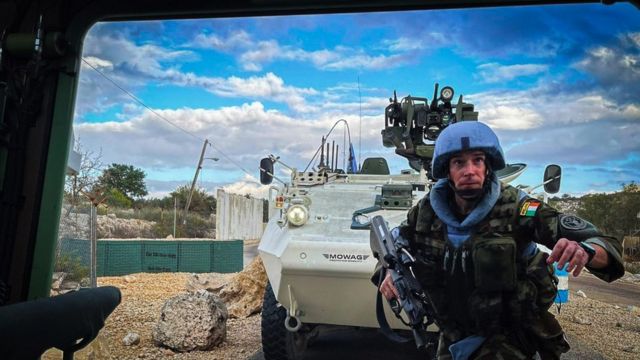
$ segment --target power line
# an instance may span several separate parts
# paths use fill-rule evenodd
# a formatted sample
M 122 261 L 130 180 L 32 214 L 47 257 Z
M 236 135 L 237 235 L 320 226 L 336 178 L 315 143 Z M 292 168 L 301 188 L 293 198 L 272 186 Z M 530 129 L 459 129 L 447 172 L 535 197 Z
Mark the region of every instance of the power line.
M 198 136 L 192 133 L 167 119 L 147 105 L 140 99 L 130 92 L 125 89 L 105 74 L 92 65 L 82 56 L 82 61 L 91 68 L 131 98 L 138 103 L 150 111 L 161 119 L 185 133 L 199 140 L 204 141 L 205 139 Z
M 245 169 L 238 163 L 229 156 L 219 148 L 214 145 L 211 141 L 209 141 L 209 145 L 213 148 L 219 153 L 226 159 L 241 170 L 250 177 L 255 179 L 255 176 Z
M 208 141 L 208 144 L 218 152 L 226 159 L 241 170 L 246 174 L 255 179 L 255 176 L 245 169 L 238 163 L 229 156 L 219 148 L 215 146 L 211 140 L 207 138 L 203 138 L 183 128 L 169 120 L 157 112 L 147 105 L 140 99 L 130 92 L 125 89 L 112 79 L 92 65 L 82 56 L 82 61 L 91 68 L 123 92 L 132 99 L 147 109 L 152 113 L 162 120 L 168 123 L 174 127 L 191 136 L 199 140 L 204 141 Z

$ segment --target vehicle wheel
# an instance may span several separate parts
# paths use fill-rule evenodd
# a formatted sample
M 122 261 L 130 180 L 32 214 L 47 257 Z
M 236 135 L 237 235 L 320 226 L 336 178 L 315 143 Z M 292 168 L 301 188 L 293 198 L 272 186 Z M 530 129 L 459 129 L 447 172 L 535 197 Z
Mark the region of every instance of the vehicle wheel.
M 287 330 L 284 325 L 287 314 L 286 310 L 276 299 L 270 283 L 267 283 L 264 296 L 261 319 L 261 331 L 263 352 L 265 360 L 294 360 L 301 359 L 303 354 L 307 347 L 308 338 L 307 332 L 302 329 L 294 333 Z

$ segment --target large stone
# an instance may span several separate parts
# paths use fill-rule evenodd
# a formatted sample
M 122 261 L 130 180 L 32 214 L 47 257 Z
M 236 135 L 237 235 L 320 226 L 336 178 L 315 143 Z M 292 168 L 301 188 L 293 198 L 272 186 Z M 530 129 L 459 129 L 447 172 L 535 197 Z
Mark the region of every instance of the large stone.
M 221 300 L 225 302 L 231 318 L 244 318 L 260 312 L 262 308 L 262 302 L 267 281 L 267 276 L 261 258 L 256 257 L 253 262 L 242 271 L 230 276 L 221 276 L 224 274 L 194 274 L 188 279 L 186 287 L 189 291 L 193 292 L 203 289 L 213 293 L 219 296 Z
M 226 306 L 217 296 L 204 290 L 193 293 L 181 294 L 166 301 L 162 309 L 160 318 L 153 331 L 153 339 L 156 344 L 168 347 L 176 351 L 181 352 L 196 350 L 208 350 L 222 343 L 226 337 L 226 324 L 228 313 Z
M 229 283 L 236 274 L 228 273 L 230 274 L 212 273 L 194 273 L 187 279 L 186 288 L 187 291 L 194 293 L 200 290 L 204 290 L 218 294 L 217 293 L 228 283 Z
M 266 271 L 260 257 L 256 257 L 253 262 L 242 271 L 237 274 L 234 278 L 221 289 L 218 294 L 223 301 L 227 304 L 230 316 L 234 318 L 243 318 L 258 313 L 262 310 L 262 305 L 267 279 Z

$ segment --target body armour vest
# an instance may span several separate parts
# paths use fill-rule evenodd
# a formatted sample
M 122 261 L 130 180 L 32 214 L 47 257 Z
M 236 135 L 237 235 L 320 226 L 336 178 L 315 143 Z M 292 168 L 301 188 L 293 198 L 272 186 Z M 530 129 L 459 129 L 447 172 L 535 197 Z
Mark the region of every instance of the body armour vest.
M 418 206 L 412 252 L 416 255 L 415 275 L 420 280 L 436 311 L 437 323 L 444 335 L 452 342 L 473 334 L 488 336 L 538 323 L 537 319 L 551 306 L 557 291 L 557 279 L 553 274 L 553 267 L 546 264 L 546 254 L 538 251 L 533 257 L 525 259 L 521 254 L 533 239 L 533 219 L 520 217 L 517 212 L 519 193 L 517 189 L 502 184 L 500 197 L 489 215 L 474 228 L 469 239 L 456 249 L 447 239 L 446 225 L 438 219 L 426 196 Z

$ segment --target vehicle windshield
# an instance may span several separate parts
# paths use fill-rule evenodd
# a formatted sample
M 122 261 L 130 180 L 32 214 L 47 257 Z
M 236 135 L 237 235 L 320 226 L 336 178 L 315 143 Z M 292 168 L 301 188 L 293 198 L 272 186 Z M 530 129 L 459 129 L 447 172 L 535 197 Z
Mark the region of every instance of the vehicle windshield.
M 231 255 L 197 246 L 188 256 L 204 255 L 207 260 L 189 260 L 207 273 L 217 253 L 230 266 L 221 272 L 239 271 L 256 257 L 258 242 L 265 229 L 289 230 L 285 221 L 300 221 L 296 230 L 307 241 L 333 236 L 342 240 L 360 237 L 364 248 L 352 264 L 375 263 L 368 250 L 368 234 L 348 232 L 349 214 L 373 206 L 383 186 L 370 185 L 377 193 L 352 193 L 337 199 L 331 191 L 351 184 L 324 187 L 321 200 L 312 199 L 310 187 L 288 193 L 260 183 L 259 163 L 271 153 L 286 165 L 274 164 L 274 176 L 287 182 L 293 167 L 301 172 L 315 155 L 309 170 L 325 167 L 346 172 L 353 165 L 359 172 L 366 159 L 385 158 L 391 174 L 416 174 L 406 159 L 384 144 L 385 110 L 396 95 L 398 101 L 412 95 L 427 107 L 434 99 L 434 85 L 452 87 L 452 108 L 461 101 L 472 105 L 478 120 L 488 125 L 498 134 L 512 177 L 511 184 L 529 187 L 541 184 L 547 164 L 560 164 L 562 176 L 558 197 L 574 200 L 590 193 L 638 192 L 640 171 L 640 10 L 628 3 L 590 4 L 209 19 L 106 22 L 95 24 L 85 36 L 74 116 L 74 150 L 82 157 L 77 176 L 67 178 L 56 269 L 75 269 L 77 280 L 86 279 L 89 245 L 87 193 L 105 197 L 91 223 L 99 239 L 154 239 L 153 248 L 142 248 L 139 240 L 118 243 L 118 252 L 98 243 L 97 269 L 107 269 L 108 258 L 117 270 L 112 278 L 101 272 L 98 283 L 124 287 L 122 312 L 144 325 L 156 320 L 159 310 L 144 318 L 137 309 L 160 308 L 164 295 L 182 293 L 190 270 L 180 271 L 181 255 L 161 241 L 177 239 L 243 239 L 253 247 L 250 257 L 231 262 Z M 629 236 L 637 229 L 638 203 L 606 199 L 583 211 Z M 121 345 L 123 314 L 105 325 L 121 357 L 137 356 L 137 350 Z M 246 338 L 254 341 L 243 357 L 252 356 L 259 346 L 259 322 L 252 320 L 250 335 L 234 328 L 228 351 Z M 398 223 L 406 218 L 406 209 L 419 200 L 412 185 L 392 184 L 402 190 L 408 205 L 396 208 Z M 333 222 L 331 205 L 354 206 L 356 197 L 363 203 L 340 214 L 346 229 L 324 227 Z M 601 352 L 620 359 L 625 357 L 612 330 Z M 603 334 L 568 328 L 586 344 L 599 344 Z M 150 341 L 150 325 L 142 331 L 144 348 L 159 352 Z M 140 272 L 161 272 L 129 278 L 115 276 Z M 624 214 L 624 225 L 609 214 L 615 205 L 616 214 Z M 295 205 L 298 212 L 288 219 L 285 207 Z M 73 247 L 83 251 L 80 261 L 73 257 Z M 239 210 L 221 210 L 223 201 Z M 307 253 L 300 252 L 295 261 L 305 261 Z M 621 319 L 619 328 L 633 328 Z M 279 252 L 286 242 L 276 239 Z M 281 221 L 268 223 L 276 213 Z

